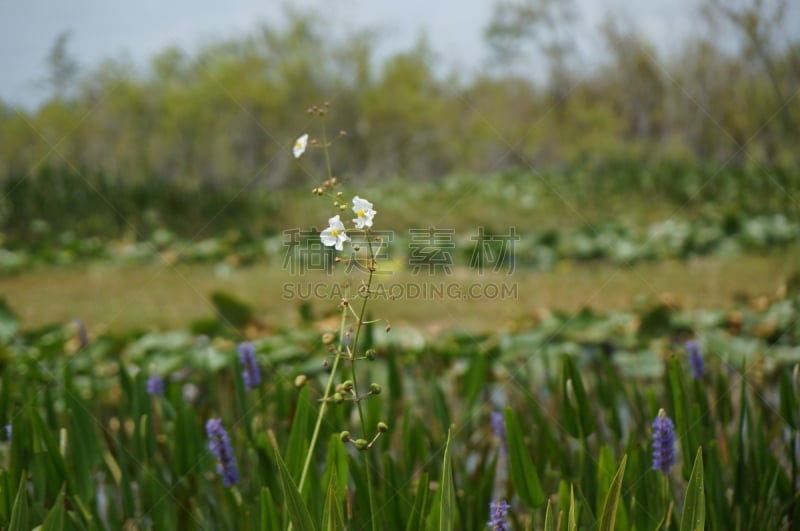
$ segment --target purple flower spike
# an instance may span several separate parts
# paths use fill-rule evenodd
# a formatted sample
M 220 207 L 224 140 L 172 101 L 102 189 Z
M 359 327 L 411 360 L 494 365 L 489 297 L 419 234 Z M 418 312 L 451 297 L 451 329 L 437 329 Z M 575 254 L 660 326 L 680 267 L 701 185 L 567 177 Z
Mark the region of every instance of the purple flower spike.
M 242 366 L 242 374 L 245 387 L 247 391 L 254 389 L 260 384 L 261 380 L 260 368 L 257 363 L 254 346 L 249 342 L 238 344 L 238 349 L 240 357 L 240 361 Z
M 691 371 L 691 374 L 694 379 L 699 379 L 704 377 L 705 373 L 705 365 L 703 356 L 701 352 L 699 342 L 696 340 L 690 340 L 685 343 L 685 349 L 686 349 Z
M 146 390 L 149 395 L 154 396 L 162 396 L 164 393 L 164 382 L 162 377 L 156 374 L 152 374 L 148 379 L 146 383 Z
M 664 474 L 668 474 L 670 469 L 675 464 L 674 443 L 675 439 L 674 426 L 671 420 L 666 414 L 665 410 L 661 408 L 652 426 L 654 430 L 653 435 L 654 441 L 652 470 L 661 470 Z
M 510 506 L 505 500 L 490 503 L 490 520 L 487 525 L 494 531 L 507 531 L 510 529 L 506 520 L 506 516 Z
M 229 487 L 238 483 L 240 479 L 237 468 L 236 461 L 227 431 L 222 427 L 220 419 L 209 419 L 206 424 L 206 428 L 207 434 L 210 440 L 209 447 L 212 452 L 218 460 L 217 471 L 222 477 L 224 486 Z

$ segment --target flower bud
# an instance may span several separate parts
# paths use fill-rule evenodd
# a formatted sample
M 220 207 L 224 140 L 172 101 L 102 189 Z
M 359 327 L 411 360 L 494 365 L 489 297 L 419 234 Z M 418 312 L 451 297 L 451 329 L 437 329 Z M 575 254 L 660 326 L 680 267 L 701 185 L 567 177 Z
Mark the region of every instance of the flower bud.
M 345 391 L 349 391 L 353 389 L 354 385 L 352 381 L 353 380 L 345 380 L 347 381 L 343 382 L 342 387 Z
M 337 392 L 333 394 L 333 402 L 337 404 L 341 403 L 345 400 L 342 394 L 338 392 Z
M 379 422 L 378 425 L 378 432 L 383 433 L 384 433 L 388 432 L 389 428 L 387 424 L 383 422 Z
M 374 349 L 368 349 L 365 354 L 365 357 L 369 360 L 374 360 L 376 356 L 376 350 Z
M 379 384 L 375 383 L 372 383 L 371 385 L 370 383 L 369 393 L 373 395 L 378 395 L 382 392 L 382 388 Z
M 322 343 L 326 345 L 327 345 L 331 344 L 334 340 L 335 339 L 335 335 L 331 332 L 327 332 L 322 335 Z
M 340 434 L 340 440 L 343 442 L 348 442 L 351 440 L 351 436 L 349 431 L 342 431 Z
M 307 381 L 307 376 L 303 374 L 299 374 L 301 375 L 297 375 L 294 381 L 295 386 L 297 387 L 301 387 L 305 385 Z
M 369 445 L 368 441 L 364 439 L 356 439 L 354 442 L 355 447 L 359 450 L 363 450 L 362 451 L 367 449 Z

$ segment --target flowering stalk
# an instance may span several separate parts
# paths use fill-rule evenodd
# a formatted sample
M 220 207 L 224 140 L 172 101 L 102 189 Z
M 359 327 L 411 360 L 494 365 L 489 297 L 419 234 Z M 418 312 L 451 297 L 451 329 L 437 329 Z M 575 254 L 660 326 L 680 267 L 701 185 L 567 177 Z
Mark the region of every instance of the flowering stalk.
M 494 501 L 490 502 L 490 520 L 487 525 L 494 531 L 508 531 L 509 529 L 508 523 L 506 520 L 506 516 L 510 506 L 505 500 L 497 502 Z
M 222 426 L 220 419 L 209 419 L 206 424 L 206 429 L 209 440 L 209 448 L 218 460 L 217 470 L 223 479 L 223 486 L 230 487 L 238 483 L 240 479 L 235 458 L 228 433 Z
M 674 446 L 675 436 L 673 423 L 662 407 L 652 425 L 654 430 L 653 435 L 654 442 L 653 451 L 653 459 L 652 470 L 660 470 L 663 474 L 668 475 L 670 468 L 675 464 Z
M 320 400 L 320 407 L 298 486 L 301 491 L 305 484 L 324 416 L 329 402 L 340 403 L 345 400 L 341 392 L 332 393 L 337 370 L 342 357 L 346 356 L 351 362 L 352 379 L 341 386 L 353 395 L 351 399 L 356 403 L 363 437 L 366 432 L 366 425 L 361 403 L 362 399 L 380 392 L 380 386 L 372 383 L 368 396 L 359 396 L 356 374 L 354 364 L 361 334 L 375 269 L 375 254 L 369 238 L 369 232 L 375 212 L 370 202 L 355 195 L 350 206 L 357 217 L 352 220 L 356 229 L 362 231 L 367 238 L 369 253 L 369 277 L 365 287 L 358 290 L 363 299 L 359 314 L 356 314 L 346 298 L 341 303 L 342 316 L 340 327 L 339 342 L 323 396 Z M 328 219 L 328 227 L 320 233 L 320 239 L 324 246 L 333 248 L 338 251 L 342 251 L 345 242 L 351 241 L 346 228 L 338 214 Z M 334 188 L 338 183 L 338 179 L 333 176 L 329 150 L 330 145 L 325 125 L 326 110 L 315 106 L 308 110 L 310 114 L 317 114 L 323 118 L 322 135 L 322 147 L 324 151 L 328 177 L 322 186 L 311 191 L 315 195 L 329 195 L 325 190 Z M 379 423 L 377 432 L 371 442 L 364 438 L 351 439 L 348 431 L 342 431 L 341 438 L 342 442 L 352 442 L 357 449 L 365 450 L 372 446 L 379 436 L 389 430 L 385 423 Z M 367 475 L 367 489 L 369 498 L 371 527 L 374 531 L 378 530 L 377 515 L 368 458 L 365 454 L 364 459 Z M 345 345 L 347 318 L 348 312 L 352 312 L 357 322 L 352 348 Z M 296 158 L 303 154 L 308 136 L 304 135 L 296 141 L 294 153 Z M 338 192 L 334 198 L 334 206 L 343 213 L 348 207 L 347 203 L 341 203 L 342 192 Z M 340 137 L 347 133 L 341 132 Z
M 242 375 L 245 388 L 248 391 L 255 389 L 261 383 L 261 376 L 260 369 L 257 363 L 254 345 L 249 342 L 238 345 L 238 351 L 240 356 L 240 360 L 242 368 Z

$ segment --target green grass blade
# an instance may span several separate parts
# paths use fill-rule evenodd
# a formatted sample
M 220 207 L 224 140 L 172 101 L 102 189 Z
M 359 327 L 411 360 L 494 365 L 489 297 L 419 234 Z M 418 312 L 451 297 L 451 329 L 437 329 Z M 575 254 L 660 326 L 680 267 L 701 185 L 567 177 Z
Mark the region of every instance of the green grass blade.
M 291 476 L 277 449 L 275 449 L 275 454 L 284 493 L 285 504 L 294 529 L 297 531 L 314 531 L 315 529 L 311 516 L 301 497 L 296 485 Z
M 697 452 L 692 471 L 686 491 L 683 512 L 681 519 L 680 531 L 703 531 L 705 522 L 705 502 L 702 451 L 702 447 L 699 447 Z
M 445 450 L 441 486 L 441 491 L 439 527 L 440 531 L 452 531 L 455 527 L 456 507 L 451 458 L 451 433 L 449 430 Z
M 616 474 L 612 481 L 600 515 L 599 531 L 613 531 L 615 527 L 617 511 L 619 503 L 621 491 L 627 460 L 627 455 L 624 455 Z

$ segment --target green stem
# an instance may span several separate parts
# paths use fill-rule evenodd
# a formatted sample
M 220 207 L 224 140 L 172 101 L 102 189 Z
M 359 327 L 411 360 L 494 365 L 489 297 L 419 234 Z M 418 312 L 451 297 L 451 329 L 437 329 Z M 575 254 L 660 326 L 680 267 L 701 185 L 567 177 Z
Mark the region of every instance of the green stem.
M 308 472 L 321 426 L 333 385 L 334 379 L 342 352 L 344 341 L 344 336 L 347 312 L 347 308 L 343 306 L 342 317 L 340 328 L 339 347 L 336 354 L 325 390 L 309 447 L 299 483 L 298 489 L 301 493 Z
M 356 331 L 351 352 L 351 370 L 355 396 L 355 400 L 359 417 L 361 429 L 361 436 L 367 438 L 366 426 L 361 401 L 359 397 L 357 375 L 355 368 L 355 358 L 364 320 L 365 312 L 370 295 L 371 285 L 373 280 L 375 265 L 374 255 L 368 233 L 365 229 L 370 257 L 369 258 L 369 275 L 357 323 Z M 370 508 L 370 518 L 373 531 L 377 531 L 378 527 L 376 520 L 376 506 L 372 484 L 368 454 L 364 451 L 364 460 Z

